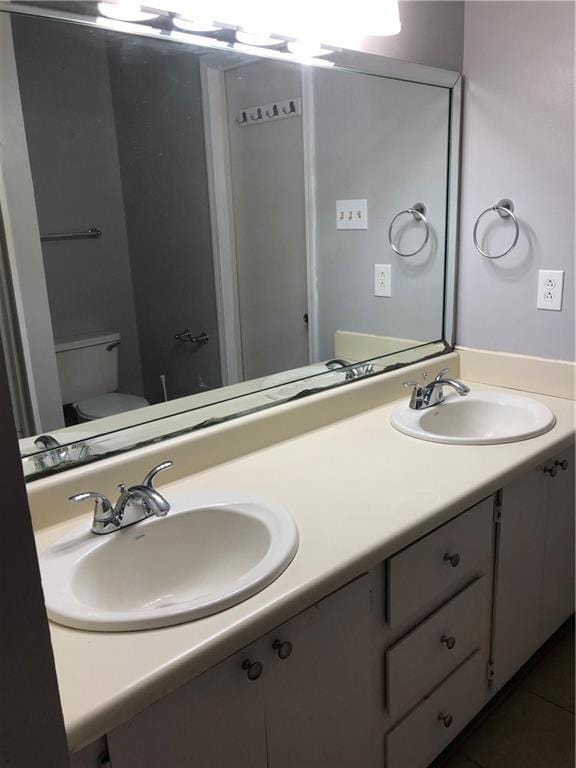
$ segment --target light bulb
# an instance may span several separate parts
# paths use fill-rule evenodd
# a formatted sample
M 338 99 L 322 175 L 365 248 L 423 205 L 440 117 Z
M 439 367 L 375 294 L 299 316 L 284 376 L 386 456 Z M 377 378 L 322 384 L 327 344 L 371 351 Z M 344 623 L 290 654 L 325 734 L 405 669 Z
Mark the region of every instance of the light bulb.
M 122 21 L 137 22 L 148 21 L 152 19 L 157 18 L 158 14 L 151 13 L 142 11 L 140 3 L 129 0 L 121 0 L 117 3 L 109 2 L 98 2 L 98 12 L 102 15 L 112 19 Z
M 265 47 L 274 46 L 279 44 L 283 41 L 272 37 L 265 33 L 261 32 L 251 32 L 243 30 L 237 30 L 235 36 L 237 41 L 246 45 Z
M 287 42 L 287 49 L 289 52 L 302 57 L 316 57 L 326 55 L 332 52 L 331 50 L 322 46 L 316 40 L 299 39 L 297 40 Z
M 177 16 L 173 18 L 174 26 L 184 31 L 198 33 L 202 32 L 207 33 L 212 32 L 216 32 L 222 29 L 222 27 L 214 25 L 210 20 L 195 18 L 190 18 L 182 16 Z

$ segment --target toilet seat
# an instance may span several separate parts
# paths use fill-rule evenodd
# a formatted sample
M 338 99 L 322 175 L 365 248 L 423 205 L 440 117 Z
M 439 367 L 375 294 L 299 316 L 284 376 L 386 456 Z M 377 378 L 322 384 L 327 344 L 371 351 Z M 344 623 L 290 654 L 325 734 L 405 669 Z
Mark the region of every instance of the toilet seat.
M 126 412 L 149 406 L 149 402 L 144 398 L 136 395 L 116 393 L 108 393 L 95 397 L 80 401 L 74 406 L 79 417 L 86 420 L 93 420 L 116 415 Z

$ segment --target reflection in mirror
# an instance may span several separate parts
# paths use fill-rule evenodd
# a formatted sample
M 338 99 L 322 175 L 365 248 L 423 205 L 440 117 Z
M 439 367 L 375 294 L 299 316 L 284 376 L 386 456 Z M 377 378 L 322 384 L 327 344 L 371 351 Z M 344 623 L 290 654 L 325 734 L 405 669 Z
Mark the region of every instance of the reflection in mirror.
M 2 287 L 7 299 L 0 319 L 23 455 L 38 453 L 32 474 L 86 460 L 184 427 L 161 419 L 202 408 L 185 422 L 190 426 L 354 380 L 443 349 L 443 325 L 450 124 L 450 88 L 338 69 L 327 60 L 317 67 L 186 45 L 42 18 L 0 13 L 2 43 L 10 45 L 12 66 L 4 69 L 1 111 L 11 108 L 14 161 L 0 167 L 5 189 Z

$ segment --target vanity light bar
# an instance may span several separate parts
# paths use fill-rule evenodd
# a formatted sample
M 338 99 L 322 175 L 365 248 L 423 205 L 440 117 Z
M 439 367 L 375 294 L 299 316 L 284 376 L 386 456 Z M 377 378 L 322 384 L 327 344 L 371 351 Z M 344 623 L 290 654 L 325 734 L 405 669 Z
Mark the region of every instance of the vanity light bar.
M 350 16 L 348 4 L 340 0 L 316 0 L 311 8 L 308 0 L 248 0 L 237 3 L 227 0 L 219 0 L 190 2 L 186 0 L 156 0 L 152 3 L 139 3 L 132 0 L 111 0 L 97 4 L 100 13 L 114 20 L 140 22 L 167 16 L 176 28 L 186 31 L 211 34 L 226 30 L 234 32 L 237 42 L 256 47 L 272 47 L 288 44 L 289 51 L 310 57 L 322 56 L 326 51 L 321 44 L 320 38 L 345 46 L 347 37 L 357 39 L 367 35 L 383 36 L 398 34 L 401 28 L 397 0 L 355 0 L 354 15 Z

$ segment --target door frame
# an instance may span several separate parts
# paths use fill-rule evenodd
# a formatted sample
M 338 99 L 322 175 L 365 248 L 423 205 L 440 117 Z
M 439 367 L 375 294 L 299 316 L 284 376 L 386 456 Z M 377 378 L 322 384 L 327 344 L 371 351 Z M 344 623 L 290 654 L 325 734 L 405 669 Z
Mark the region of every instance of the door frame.
M 255 57 L 247 62 L 245 54 L 240 58 L 212 53 L 200 57 L 200 67 L 209 197 L 216 298 L 218 319 L 222 381 L 223 386 L 244 381 L 243 368 L 236 243 L 235 238 L 231 164 L 228 126 L 229 122 L 225 84 L 225 72 L 262 59 Z M 317 360 L 319 347 L 318 332 L 317 245 L 315 178 L 315 139 L 313 73 L 310 68 L 302 68 L 302 112 L 305 218 L 305 250 L 307 283 L 308 351 L 309 363 Z
M 12 350 L 6 350 L 6 364 L 11 366 L 10 378 L 26 380 L 27 388 L 22 401 L 16 404 L 17 410 L 29 413 L 27 430 L 36 433 L 64 427 L 60 386 L 36 205 L 23 116 L 10 17 L 8 13 L 0 12 L 0 134 L 3 140 L 0 144 L 0 225 L 3 231 L 5 271 L 4 279 L 11 282 L 7 287 L 13 298 L 14 316 L 12 320 L 16 343 L 22 354 L 11 354 Z M 21 370 L 13 370 L 17 364 Z
M 243 367 L 238 288 L 233 201 L 231 179 L 231 166 L 228 133 L 228 114 L 224 73 L 238 65 L 227 56 L 212 53 L 199 57 L 206 157 L 214 275 L 217 310 L 222 386 L 232 385 L 243 381 Z

